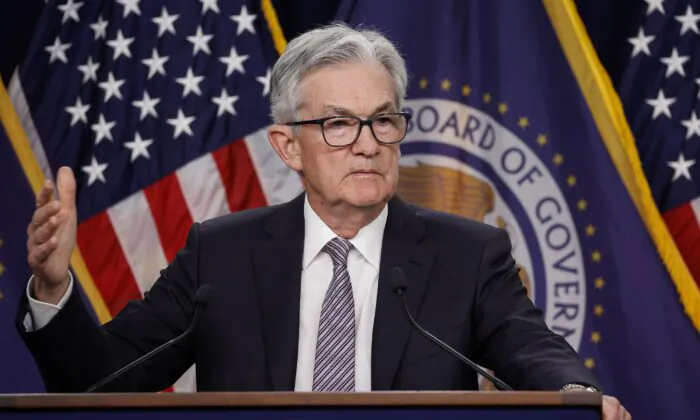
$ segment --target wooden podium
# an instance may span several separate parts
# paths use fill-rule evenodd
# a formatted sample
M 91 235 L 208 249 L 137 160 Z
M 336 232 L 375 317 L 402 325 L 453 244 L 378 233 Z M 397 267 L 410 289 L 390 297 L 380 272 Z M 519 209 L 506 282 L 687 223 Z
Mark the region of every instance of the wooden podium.
M 443 420 L 471 419 L 486 420 L 560 420 L 600 420 L 602 416 L 602 394 L 578 392 L 563 393 L 557 392 L 398 392 L 345 393 L 304 393 L 292 392 L 274 393 L 225 393 L 93 394 L 58 394 L 0 395 L 0 419 L 7 420 L 45 419 L 58 420 L 115 420 L 122 419 L 137 420 L 156 419 L 179 420 L 189 419 L 216 420 L 326 420 L 396 420 L 400 419 Z

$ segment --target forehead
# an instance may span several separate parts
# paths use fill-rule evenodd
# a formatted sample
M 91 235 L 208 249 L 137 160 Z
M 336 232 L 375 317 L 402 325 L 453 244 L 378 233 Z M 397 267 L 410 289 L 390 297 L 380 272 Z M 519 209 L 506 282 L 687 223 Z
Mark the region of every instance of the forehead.
M 335 113 L 339 110 L 345 110 L 355 115 L 370 115 L 379 107 L 388 103 L 395 108 L 396 94 L 394 84 L 388 71 L 378 63 L 358 62 L 322 67 L 311 72 L 307 75 L 299 86 L 300 108 L 304 111 L 309 112 L 316 116 L 320 116 Z

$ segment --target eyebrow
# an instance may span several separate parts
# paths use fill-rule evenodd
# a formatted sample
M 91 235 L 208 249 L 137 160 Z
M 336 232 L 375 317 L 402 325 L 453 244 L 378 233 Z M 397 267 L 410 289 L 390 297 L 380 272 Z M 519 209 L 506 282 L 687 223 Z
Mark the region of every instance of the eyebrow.
M 329 105 L 325 105 L 323 109 L 324 114 L 347 115 L 355 116 L 355 114 L 350 110 L 341 106 Z M 375 110 L 369 115 L 374 115 L 378 113 L 383 112 L 394 109 L 394 102 L 388 101 L 375 108 Z

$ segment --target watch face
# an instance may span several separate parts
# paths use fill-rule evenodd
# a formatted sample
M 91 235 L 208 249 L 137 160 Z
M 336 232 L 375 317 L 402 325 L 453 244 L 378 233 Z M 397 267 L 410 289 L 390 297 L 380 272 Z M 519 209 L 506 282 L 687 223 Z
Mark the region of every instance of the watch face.
M 578 384 L 569 384 L 562 387 L 563 392 L 564 391 L 570 391 L 591 392 L 598 392 L 598 390 L 593 387 L 589 386 L 586 386 Z

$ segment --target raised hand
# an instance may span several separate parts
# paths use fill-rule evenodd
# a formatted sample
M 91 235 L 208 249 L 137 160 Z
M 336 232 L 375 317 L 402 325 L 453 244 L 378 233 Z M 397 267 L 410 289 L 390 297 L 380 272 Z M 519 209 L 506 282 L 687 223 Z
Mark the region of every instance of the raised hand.
M 36 299 L 46 302 L 56 304 L 66 292 L 69 282 L 68 272 L 71 256 L 76 242 L 77 222 L 75 199 L 76 183 L 72 170 L 67 167 L 61 167 L 58 172 L 57 180 L 58 194 L 59 199 L 53 199 L 54 186 L 51 181 L 47 180 L 37 198 L 37 206 L 27 230 L 28 234 L 27 248 L 28 252 L 28 262 L 34 274 L 34 295 Z

